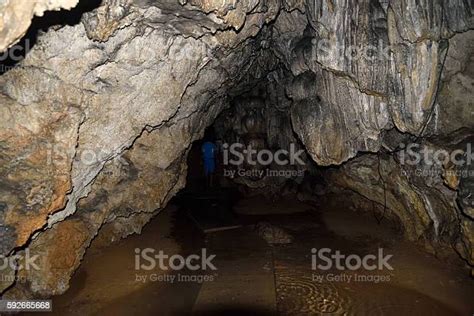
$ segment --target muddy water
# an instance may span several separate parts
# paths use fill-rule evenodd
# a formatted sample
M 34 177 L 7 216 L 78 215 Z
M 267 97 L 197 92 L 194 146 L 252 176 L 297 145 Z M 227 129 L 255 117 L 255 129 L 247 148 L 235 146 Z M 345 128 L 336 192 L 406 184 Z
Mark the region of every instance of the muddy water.
M 275 246 L 275 272 L 277 288 L 277 305 L 279 314 L 287 315 L 470 315 L 474 309 L 470 299 L 474 293 L 473 283 L 466 277 L 466 272 L 458 267 L 450 271 L 434 258 L 429 260 L 413 248 L 407 248 L 396 232 L 385 231 L 384 238 L 376 237 L 379 227 L 371 227 L 370 219 L 360 218 L 356 220 L 342 216 L 325 220 L 314 214 L 318 212 L 308 212 L 297 216 L 287 217 L 277 216 L 271 221 L 278 226 L 287 228 L 295 238 L 294 243 L 287 245 Z M 389 262 L 393 270 L 388 269 L 371 271 L 363 270 L 352 271 L 333 268 L 329 270 L 312 270 L 312 249 L 328 248 L 346 255 L 355 254 L 361 256 L 378 253 L 381 248 L 385 254 L 393 255 Z M 348 235 L 337 234 L 327 223 L 342 224 L 340 220 L 345 220 L 345 225 L 350 226 Z M 434 278 L 423 264 L 436 265 Z M 396 255 L 401 251 L 405 253 L 404 258 Z M 413 283 L 415 279 L 420 283 Z M 334 212 L 330 216 L 335 217 Z
M 176 273 L 154 269 L 150 271 L 135 271 L 135 249 L 152 248 L 170 255 L 179 254 L 184 256 L 196 249 L 202 249 L 203 236 L 193 225 L 187 217 L 175 211 L 174 207 L 169 207 L 153 219 L 143 230 L 142 234 L 129 237 L 104 249 L 93 244 L 84 259 L 83 263 L 72 279 L 71 287 L 64 295 L 54 298 L 53 303 L 54 315 L 186 315 L 191 312 L 196 298 L 201 286 L 200 282 L 177 282 Z M 194 274 L 189 271 L 180 271 L 183 275 Z M 141 277 L 147 276 L 147 280 L 137 279 L 137 275 Z
M 169 210 L 159 215 L 147 226 L 141 235 L 133 236 L 101 251 L 90 251 L 86 256 L 84 263 L 73 278 L 70 291 L 54 300 L 54 309 L 56 315 L 188 315 L 193 313 L 203 315 L 454 315 L 472 315 L 474 311 L 474 283 L 462 265 L 447 264 L 403 241 L 400 233 L 376 222 L 373 218 L 340 208 L 322 209 L 296 203 L 299 211 L 292 214 L 277 209 L 280 203 L 264 204 L 266 215 L 256 215 L 254 209 L 241 217 L 243 228 L 203 235 L 183 216 Z M 216 256 L 217 272 L 211 282 L 137 282 L 134 267 L 134 251 L 136 247 L 161 249 L 168 254 L 184 254 L 197 253 L 203 247 Z M 377 254 L 378 248 L 383 248 L 385 254 L 394 255 L 389 261 L 394 270 L 370 271 L 312 270 L 312 248 L 329 248 L 345 254 Z M 262 219 L 281 228 L 293 236 L 293 243 L 269 245 L 255 232 L 254 225 Z M 165 276 L 164 271 L 154 271 Z M 179 273 L 195 273 L 189 271 Z

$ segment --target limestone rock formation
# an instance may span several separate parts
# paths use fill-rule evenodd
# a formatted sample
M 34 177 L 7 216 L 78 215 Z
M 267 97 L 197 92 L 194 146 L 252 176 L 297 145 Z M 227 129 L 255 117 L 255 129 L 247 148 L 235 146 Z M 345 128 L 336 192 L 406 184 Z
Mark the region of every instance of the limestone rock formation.
M 185 156 L 187 148 L 192 140 L 200 136 L 204 128 L 211 123 L 224 104 L 226 88 L 245 74 L 249 54 L 255 49 L 247 47 L 245 40 L 259 31 L 253 27 L 252 19 L 239 33 L 227 29 L 223 20 L 213 20 L 203 14 L 170 2 L 159 8 L 152 5 L 131 7 L 123 18 L 128 20 L 108 41 L 101 43 L 89 37 L 84 23 L 63 27 L 45 34 L 19 67 L 2 76 L 2 165 L 2 250 L 3 255 L 13 254 L 15 248 L 30 244 L 33 249 L 45 244 L 44 239 L 48 240 L 68 231 L 55 226 L 67 225 L 65 219 L 74 214 L 86 212 L 78 210 L 78 202 L 88 195 L 93 199 L 92 186 L 103 177 L 107 177 L 107 165 L 121 157 L 122 153 L 132 147 L 139 147 L 144 134 L 157 133 L 156 158 L 150 157 L 160 170 L 166 170 L 172 162 Z M 159 179 L 156 187 L 146 181 L 136 188 L 140 193 L 147 184 L 155 189 L 162 200 L 172 190 L 181 172 L 176 170 L 167 182 L 156 174 Z M 79 244 L 74 245 L 75 253 L 81 253 L 107 216 L 107 208 L 102 208 L 104 220 L 92 211 L 95 221 Z M 157 198 L 141 211 L 151 212 L 166 203 Z M 64 291 L 66 286 L 54 291 L 51 286 L 32 286 L 33 292 L 43 293 L 48 289 L 55 293 Z M 187 23 L 188 16 L 203 20 L 202 25 Z M 36 279 L 41 275 L 29 275 L 31 284 L 44 284 Z M 137 211 L 125 207 L 122 216 L 130 216 Z M 214 36 L 212 29 L 220 29 L 221 44 Z M 245 71 L 229 71 L 227 64 Z M 93 221 L 87 216 L 80 216 L 80 221 Z M 133 167 L 126 176 L 136 177 Z M 69 275 L 77 265 L 69 264 Z M 177 12 L 181 12 L 184 18 L 176 19 Z M 38 236 L 33 236 L 38 230 L 44 230 Z M 213 58 L 213 54 L 219 54 L 220 58 Z

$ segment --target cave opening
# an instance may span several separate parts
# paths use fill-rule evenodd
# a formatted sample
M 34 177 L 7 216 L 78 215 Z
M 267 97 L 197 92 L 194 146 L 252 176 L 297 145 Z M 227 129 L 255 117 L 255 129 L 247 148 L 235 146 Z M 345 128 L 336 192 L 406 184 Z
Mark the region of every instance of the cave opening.
M 474 42 L 473 5 L 461 0 L 423 2 L 382 0 L 353 1 L 115 0 L 36 0 L 33 6 L 7 0 L 0 8 L 0 314 L 9 306 L 28 312 L 25 304 L 60 315 L 461 315 L 473 313 L 474 177 L 473 156 Z

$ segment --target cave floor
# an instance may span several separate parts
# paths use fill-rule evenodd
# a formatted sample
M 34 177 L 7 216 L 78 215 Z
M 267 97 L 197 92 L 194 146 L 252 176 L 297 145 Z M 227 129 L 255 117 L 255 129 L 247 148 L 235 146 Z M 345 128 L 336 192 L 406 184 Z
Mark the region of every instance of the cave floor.
M 293 211 L 289 212 L 291 201 L 270 201 L 255 197 L 240 201 L 235 207 L 240 213 L 240 228 L 203 234 L 183 212 L 174 207 L 168 207 L 151 221 L 144 229 L 141 235 L 132 236 L 104 249 L 93 245 L 72 280 L 70 290 L 53 300 L 54 313 L 60 315 L 231 315 L 445 315 L 471 315 L 474 311 L 474 285 L 467 272 L 461 265 L 446 263 L 404 241 L 400 233 L 384 224 L 379 225 L 374 218 L 354 211 L 333 207 L 326 209 L 295 201 Z M 208 254 L 217 255 L 212 263 L 217 267 L 217 271 L 182 271 L 166 274 L 158 269 L 138 272 L 134 269 L 135 249 L 149 247 L 160 250 L 168 254 L 187 254 L 198 253 L 205 247 Z M 383 248 L 385 254 L 391 254 L 390 264 L 395 270 L 369 271 L 330 270 L 328 271 L 311 270 L 311 248 L 330 248 L 346 254 L 377 254 L 377 248 Z M 255 224 L 263 220 L 293 236 L 291 243 L 270 244 L 260 237 Z M 256 215 L 258 208 L 265 210 Z

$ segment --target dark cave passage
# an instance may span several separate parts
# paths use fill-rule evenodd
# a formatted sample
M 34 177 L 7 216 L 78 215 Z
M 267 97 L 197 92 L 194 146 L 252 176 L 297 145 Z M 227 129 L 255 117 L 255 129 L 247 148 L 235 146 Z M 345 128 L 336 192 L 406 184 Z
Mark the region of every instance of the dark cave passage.
M 60 315 L 473 315 L 474 286 L 474 2 L 462 0 L 261 0 L 0 0 L 0 313 L 48 311 Z
M 333 190 L 325 175 L 332 170 L 318 167 L 310 173 L 307 169 L 300 177 L 266 180 L 250 170 L 263 167 L 244 162 L 230 166 L 225 164 L 224 149 L 236 135 L 217 130 L 228 125 L 218 120 L 233 117 L 235 122 L 236 113 L 224 113 L 205 132 L 203 138 L 194 142 L 188 153 L 186 186 L 171 200 L 169 204 L 144 227 L 142 233 L 117 242 L 106 248 L 108 231 L 104 231 L 94 240 L 81 266 L 71 281 L 71 288 L 65 294 L 54 299 L 56 314 L 80 315 L 96 313 L 103 315 L 155 315 L 158 309 L 162 315 L 317 315 L 321 314 L 340 315 L 417 315 L 463 315 L 472 308 L 472 284 L 467 283 L 463 265 L 457 260 L 440 260 L 404 238 L 402 224 L 392 213 L 382 214 L 383 207 L 374 208 L 373 202 L 354 192 Z M 207 140 L 216 144 L 214 178 L 211 184 L 206 179 L 203 146 Z M 211 258 L 206 269 L 193 269 L 187 266 L 174 269 L 172 255 L 188 258 L 194 256 Z M 265 133 L 254 133 L 239 139 L 257 144 L 256 137 L 266 137 Z M 168 255 L 162 262 L 153 257 L 159 250 Z M 343 255 L 339 261 L 330 255 Z M 244 113 L 244 124 L 251 119 Z M 362 263 L 364 258 L 370 258 L 365 267 Z M 226 167 L 236 171 L 232 177 Z M 250 184 L 263 181 L 264 186 Z M 255 109 L 251 108 L 250 113 L 255 116 Z M 137 252 L 148 249 L 150 253 Z M 137 268 L 137 264 L 148 268 Z M 268 144 L 266 139 L 259 143 Z

